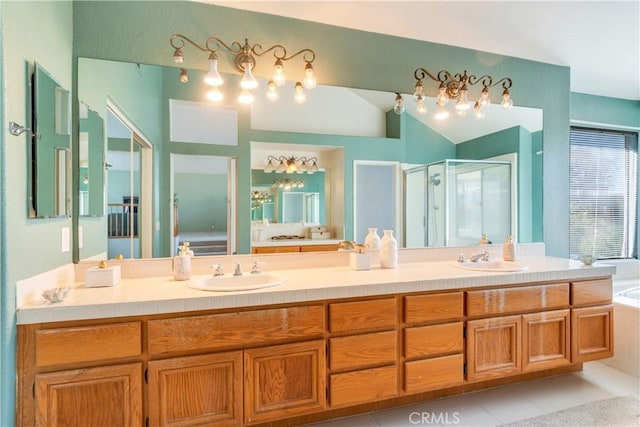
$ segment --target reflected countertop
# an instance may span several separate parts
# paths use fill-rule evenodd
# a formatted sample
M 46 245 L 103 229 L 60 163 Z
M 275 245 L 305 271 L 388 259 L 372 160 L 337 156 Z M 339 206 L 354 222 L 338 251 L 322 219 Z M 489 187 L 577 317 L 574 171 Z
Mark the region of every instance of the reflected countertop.
M 267 273 L 286 278 L 285 282 L 277 287 L 235 292 L 212 292 L 193 289 L 188 286 L 188 281 L 174 281 L 172 277 L 125 278 L 115 287 L 86 288 L 82 282 L 74 283 L 70 292 L 63 302 L 52 304 L 37 295 L 17 309 L 17 323 L 21 324 L 171 313 L 326 300 L 330 299 L 431 291 L 447 291 L 480 287 L 515 285 L 536 282 L 563 282 L 609 276 L 615 273 L 615 267 L 600 262 L 587 268 L 575 260 L 543 256 L 535 256 L 518 259 L 528 266 L 527 270 L 519 272 L 493 272 L 471 271 L 459 268 L 454 261 L 439 261 L 400 263 L 396 269 L 383 269 L 376 267 L 366 271 L 356 271 L 347 266 L 271 270 Z M 211 275 L 193 275 L 191 281 Z
M 251 244 L 252 247 L 273 247 L 282 246 L 323 245 L 328 245 L 339 244 L 343 240 L 335 239 L 311 239 L 307 238 L 299 239 L 291 239 L 287 238 L 287 239 L 270 240 L 252 241 Z

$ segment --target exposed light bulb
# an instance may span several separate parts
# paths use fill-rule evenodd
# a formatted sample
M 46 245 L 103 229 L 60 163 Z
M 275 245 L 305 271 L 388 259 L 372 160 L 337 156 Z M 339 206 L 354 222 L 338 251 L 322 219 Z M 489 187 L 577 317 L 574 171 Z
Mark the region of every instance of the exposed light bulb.
M 460 90 L 460 94 L 457 102 L 456 103 L 455 108 L 456 110 L 465 111 L 471 108 L 471 105 L 468 100 L 467 93 L 468 92 L 465 86 L 462 86 L 464 87 Z
M 313 89 L 317 86 L 317 82 L 312 64 L 308 61 L 305 66 L 305 76 L 302 82 L 304 88 L 309 89 Z
M 238 98 L 238 102 L 245 105 L 254 103 L 254 97 L 248 89 L 243 89 L 240 94 Z
M 209 100 L 214 102 L 218 102 L 223 100 L 224 96 L 222 92 L 220 90 L 218 86 L 214 86 L 208 91 L 206 95 Z
M 443 120 L 449 117 L 449 111 L 443 106 L 445 105 L 439 105 L 437 110 L 435 114 L 434 113 L 434 118 L 437 120 Z
M 278 99 L 278 93 L 276 89 L 276 84 L 272 78 L 268 83 L 268 87 L 266 96 L 270 101 L 274 101 Z
M 439 91 L 438 95 L 436 99 L 437 104 L 442 106 L 446 104 L 448 102 L 449 98 L 448 94 L 447 93 L 447 88 L 444 82 L 442 83 L 441 83 L 439 87 Z
M 274 82 L 276 86 L 280 86 L 284 85 L 286 81 L 286 77 L 285 77 L 283 64 L 281 59 L 279 58 L 275 61 L 274 67 L 274 71 L 272 79 Z
M 481 96 L 478 102 L 483 107 L 490 104 L 491 102 L 489 95 L 488 87 L 486 85 L 481 92 Z
M 180 71 L 179 78 L 180 82 L 185 83 L 187 83 L 189 79 L 187 69 L 183 68 L 182 67 Z
M 251 71 L 252 67 L 253 66 L 251 62 L 244 62 L 242 65 L 244 69 L 244 75 L 240 83 L 241 88 L 248 90 L 255 89 L 258 85 L 258 83 Z
M 218 61 L 216 53 L 212 53 L 209 58 L 210 63 L 210 67 L 204 78 L 205 83 L 212 86 L 219 86 L 223 84 L 223 80 L 222 77 L 218 71 Z
M 513 101 L 510 97 L 510 95 L 508 89 L 505 89 L 504 93 L 503 91 L 503 98 L 501 103 L 502 107 L 506 109 L 510 109 L 513 105 Z
M 177 64 L 182 64 L 184 61 L 183 49 L 181 46 L 180 48 L 176 48 L 173 55 L 174 62 Z
M 304 92 L 303 87 L 301 82 L 296 82 L 295 89 L 294 101 L 299 104 L 304 103 L 306 99 L 306 96 Z
M 396 93 L 395 104 L 393 108 L 394 112 L 399 115 L 403 114 L 405 110 L 405 108 L 403 104 L 403 100 L 402 96 L 398 93 Z
M 465 117 L 467 112 L 467 110 L 456 109 L 455 111 L 457 116 L 460 117 Z
M 415 91 L 413 95 L 417 103 L 420 99 L 424 98 L 424 89 L 423 85 L 422 80 L 418 80 L 416 83 L 415 87 Z
M 427 109 L 423 97 L 422 97 L 418 99 L 417 104 L 416 110 L 417 114 L 422 115 L 426 115 L 428 110 Z

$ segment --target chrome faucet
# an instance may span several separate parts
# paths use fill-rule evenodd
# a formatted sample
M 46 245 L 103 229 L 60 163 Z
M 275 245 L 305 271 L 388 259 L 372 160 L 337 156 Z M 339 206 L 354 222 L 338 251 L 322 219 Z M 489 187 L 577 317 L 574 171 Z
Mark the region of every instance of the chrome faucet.
M 480 260 L 485 261 L 489 261 L 489 254 L 488 252 L 485 252 L 471 256 L 470 261 L 474 262 L 474 263 L 479 261 Z
M 252 266 L 251 273 L 252 274 L 256 274 L 261 273 L 261 271 L 258 265 L 258 262 L 254 262 Z
M 220 276 L 224 275 L 224 272 L 221 265 L 219 264 L 215 264 L 210 266 L 212 267 L 210 268 L 215 268 L 214 275 L 215 276 Z
M 242 276 L 243 273 L 242 272 L 240 263 L 238 262 L 237 264 L 233 275 L 236 276 Z

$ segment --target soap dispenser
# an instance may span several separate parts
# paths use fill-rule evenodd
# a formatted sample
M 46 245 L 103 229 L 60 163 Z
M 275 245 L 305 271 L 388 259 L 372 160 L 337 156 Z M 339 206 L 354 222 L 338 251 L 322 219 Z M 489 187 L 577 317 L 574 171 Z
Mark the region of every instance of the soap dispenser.
M 506 261 L 515 261 L 516 257 L 516 254 L 515 245 L 513 241 L 513 237 L 510 233 L 503 245 L 503 260 Z
M 490 242 L 486 233 L 482 233 L 481 238 L 479 242 L 479 244 L 483 245 L 490 244 Z
M 184 245 L 180 245 L 178 255 L 174 257 L 173 262 L 173 275 L 175 280 L 180 281 L 189 280 L 191 272 L 191 257 L 186 253 L 187 249 Z

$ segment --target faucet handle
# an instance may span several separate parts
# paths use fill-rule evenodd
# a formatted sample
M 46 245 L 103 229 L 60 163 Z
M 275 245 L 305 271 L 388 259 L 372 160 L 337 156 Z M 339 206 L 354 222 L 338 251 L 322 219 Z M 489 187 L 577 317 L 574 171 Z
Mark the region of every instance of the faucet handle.
M 234 276 L 240 276 L 242 275 L 242 271 L 241 266 L 239 262 L 237 262 L 236 267 L 234 272 Z
M 261 273 L 261 271 L 257 261 L 254 261 L 252 265 L 251 274 L 257 274 Z
M 466 262 L 466 261 L 465 257 L 463 253 L 460 253 L 457 259 L 457 262 L 462 263 Z
M 209 267 L 211 268 L 215 268 L 214 275 L 215 276 L 219 276 L 224 275 L 224 272 L 222 266 L 219 264 L 214 264 Z

